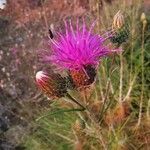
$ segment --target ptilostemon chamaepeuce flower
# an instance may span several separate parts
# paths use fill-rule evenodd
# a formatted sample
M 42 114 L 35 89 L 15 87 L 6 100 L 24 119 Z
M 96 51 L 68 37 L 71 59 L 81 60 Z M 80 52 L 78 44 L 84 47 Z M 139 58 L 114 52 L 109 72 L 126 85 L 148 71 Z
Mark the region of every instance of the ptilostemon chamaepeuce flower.
M 89 85 L 94 82 L 94 81 L 96 74 L 96 68 L 98 65 L 101 59 L 102 58 L 109 55 L 110 53 L 118 51 L 118 50 L 111 49 L 104 45 L 105 42 L 108 37 L 104 37 L 97 34 L 94 34 L 92 31 L 96 22 L 94 22 L 88 30 L 87 25 L 86 27 L 84 20 L 81 27 L 79 27 L 79 20 L 77 20 L 76 27 L 77 28 L 73 28 L 71 21 L 69 23 L 65 21 L 65 33 L 62 33 L 58 32 L 56 38 L 55 37 L 51 39 L 52 47 L 52 55 L 47 57 L 52 63 L 58 67 L 63 70 L 69 70 L 69 75 L 71 76 L 73 83 L 76 87 L 83 87 Z
M 67 91 L 66 82 L 63 77 L 62 78 L 59 74 L 53 73 L 49 73 L 42 71 L 38 71 L 36 74 L 36 82 L 38 86 L 48 97 L 53 99 L 54 98 L 60 98 L 66 95 Z

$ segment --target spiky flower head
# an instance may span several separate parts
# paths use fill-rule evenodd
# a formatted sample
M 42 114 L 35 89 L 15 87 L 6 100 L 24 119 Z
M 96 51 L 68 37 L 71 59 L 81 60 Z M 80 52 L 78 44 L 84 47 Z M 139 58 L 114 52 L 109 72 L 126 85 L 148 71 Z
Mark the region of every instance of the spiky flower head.
M 95 74 L 95 70 L 101 58 L 107 56 L 113 52 L 115 52 L 118 50 L 111 49 L 103 44 L 105 43 L 105 42 L 108 37 L 108 33 L 106 33 L 102 36 L 93 33 L 92 31 L 96 22 L 94 22 L 88 30 L 86 26 L 84 20 L 81 27 L 79 27 L 79 20 L 77 20 L 76 26 L 75 30 L 73 27 L 71 21 L 69 23 L 65 21 L 65 33 L 57 33 L 58 36 L 55 37 L 51 39 L 52 47 L 52 54 L 49 56 L 44 57 L 47 59 L 54 64 L 54 65 L 63 70 L 69 70 L 70 73 L 73 79 L 78 87 L 87 85 L 94 81 Z M 88 72 L 90 72 L 92 67 L 94 78 L 90 73 L 90 76 Z M 76 83 L 77 79 L 80 83 Z M 78 79 L 82 80 L 83 81 L 79 81 Z
M 36 82 L 38 86 L 48 97 L 53 98 L 59 98 L 65 96 L 65 94 L 67 93 L 66 82 L 65 84 L 65 79 L 58 74 L 54 73 L 51 73 L 49 74 L 45 72 L 41 71 L 40 71 L 36 73 Z
M 93 29 L 96 22 L 94 22 L 91 26 L 89 30 L 87 28 L 84 22 L 84 20 L 81 29 L 79 26 L 79 21 L 77 21 L 76 25 L 76 29 L 73 29 L 73 27 L 71 21 L 70 22 L 70 23 L 65 22 L 65 28 L 66 32 L 64 34 L 62 33 L 57 33 L 58 37 L 51 39 L 52 45 L 52 56 L 48 57 L 51 62 L 55 65 L 56 65 L 62 69 L 70 69 L 68 70 L 76 69 L 80 69 L 84 67 L 82 66 L 92 65 L 96 66 L 99 62 L 100 58 L 101 58 L 108 55 L 112 52 L 115 52 L 116 50 L 111 49 L 105 46 L 104 43 L 108 37 L 106 37 L 107 33 L 106 32 L 105 37 L 92 33 L 92 29 Z

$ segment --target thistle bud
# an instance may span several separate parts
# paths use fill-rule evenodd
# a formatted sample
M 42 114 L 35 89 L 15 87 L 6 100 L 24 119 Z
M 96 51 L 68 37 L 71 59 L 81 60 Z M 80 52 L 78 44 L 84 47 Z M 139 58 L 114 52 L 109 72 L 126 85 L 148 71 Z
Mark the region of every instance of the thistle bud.
M 145 27 L 147 23 L 147 21 L 145 13 L 142 13 L 141 16 L 141 22 L 142 22 Z
M 38 86 L 48 97 L 53 98 L 59 98 L 65 96 L 66 92 L 67 94 L 66 82 L 64 78 L 62 77 L 61 76 L 61 75 L 53 73 L 49 74 L 45 73 L 47 72 L 40 71 L 36 73 L 36 81 Z
M 142 23 L 145 19 L 146 21 L 146 16 L 144 12 L 141 14 L 141 21 Z
M 120 10 L 119 10 L 115 16 L 114 15 L 112 27 L 114 29 L 121 29 L 124 25 L 125 24 L 124 17 Z
M 112 29 L 114 32 L 114 33 L 110 38 L 110 39 L 113 44 L 117 44 L 118 46 L 118 47 L 124 42 L 126 42 L 129 36 L 129 27 L 125 21 L 123 14 L 122 15 L 121 11 L 118 11 L 118 12 L 114 17 L 112 25 Z
M 78 88 L 80 87 L 84 87 L 89 85 L 93 83 L 95 79 L 96 73 L 95 67 L 94 69 L 91 65 L 86 65 L 88 66 L 83 66 L 85 67 L 78 70 L 73 69 L 75 70 L 70 70 L 70 75 L 73 81 L 73 84 L 76 85 L 74 86 Z

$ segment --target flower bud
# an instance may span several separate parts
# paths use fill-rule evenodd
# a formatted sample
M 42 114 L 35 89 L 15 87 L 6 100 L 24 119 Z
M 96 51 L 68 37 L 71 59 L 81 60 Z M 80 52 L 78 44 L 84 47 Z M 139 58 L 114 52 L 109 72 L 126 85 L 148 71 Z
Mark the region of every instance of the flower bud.
M 114 17 L 112 25 L 112 29 L 114 33 L 110 38 L 110 39 L 113 44 L 117 44 L 118 48 L 122 43 L 126 42 L 129 36 L 129 27 L 125 21 L 123 14 L 122 15 L 121 11 L 118 11 L 118 12 Z
M 142 21 L 144 28 L 147 24 L 147 21 L 145 13 L 142 13 L 141 16 L 141 23 Z
M 141 14 L 141 21 L 142 23 L 145 19 L 146 21 L 146 16 L 144 12 Z
M 120 10 L 119 10 L 115 16 L 114 15 L 112 27 L 114 29 L 121 29 L 124 25 L 125 24 L 124 17 Z
M 48 97 L 53 98 L 59 98 L 65 96 L 66 92 L 67 94 L 66 82 L 64 78 L 62 77 L 61 76 L 61 75 L 53 73 L 49 74 L 45 73 L 47 72 L 40 71 L 36 73 L 36 81 L 38 86 Z

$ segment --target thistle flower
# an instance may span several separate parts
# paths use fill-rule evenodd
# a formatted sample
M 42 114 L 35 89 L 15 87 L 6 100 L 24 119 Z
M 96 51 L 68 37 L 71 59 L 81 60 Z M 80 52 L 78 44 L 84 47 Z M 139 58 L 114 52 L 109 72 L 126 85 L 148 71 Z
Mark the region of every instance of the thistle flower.
M 66 84 L 64 78 L 63 78 L 58 74 L 53 73 L 49 74 L 45 73 L 47 72 L 40 71 L 36 73 L 36 81 L 38 86 L 48 97 L 53 98 L 59 98 L 65 96 L 66 92 L 67 94 Z
M 79 22 L 77 21 L 76 25 L 76 29 L 73 29 L 71 21 L 70 20 L 70 24 L 65 22 L 66 31 L 65 34 L 59 33 L 57 34 L 56 41 L 55 38 L 51 39 L 52 45 L 52 55 L 50 56 L 46 56 L 48 59 L 50 61 L 55 65 L 61 69 L 64 70 L 69 70 L 71 76 L 77 87 L 79 87 L 91 84 L 94 80 L 95 75 L 96 75 L 95 71 L 97 66 L 99 63 L 100 59 L 104 57 L 109 55 L 110 53 L 118 51 L 109 48 L 104 45 L 104 43 L 108 37 L 104 37 L 97 34 L 92 33 L 92 29 L 94 28 L 95 22 L 91 25 L 90 29 L 88 30 L 83 20 L 83 23 L 82 28 L 79 28 Z M 91 71 L 93 73 L 88 73 Z

